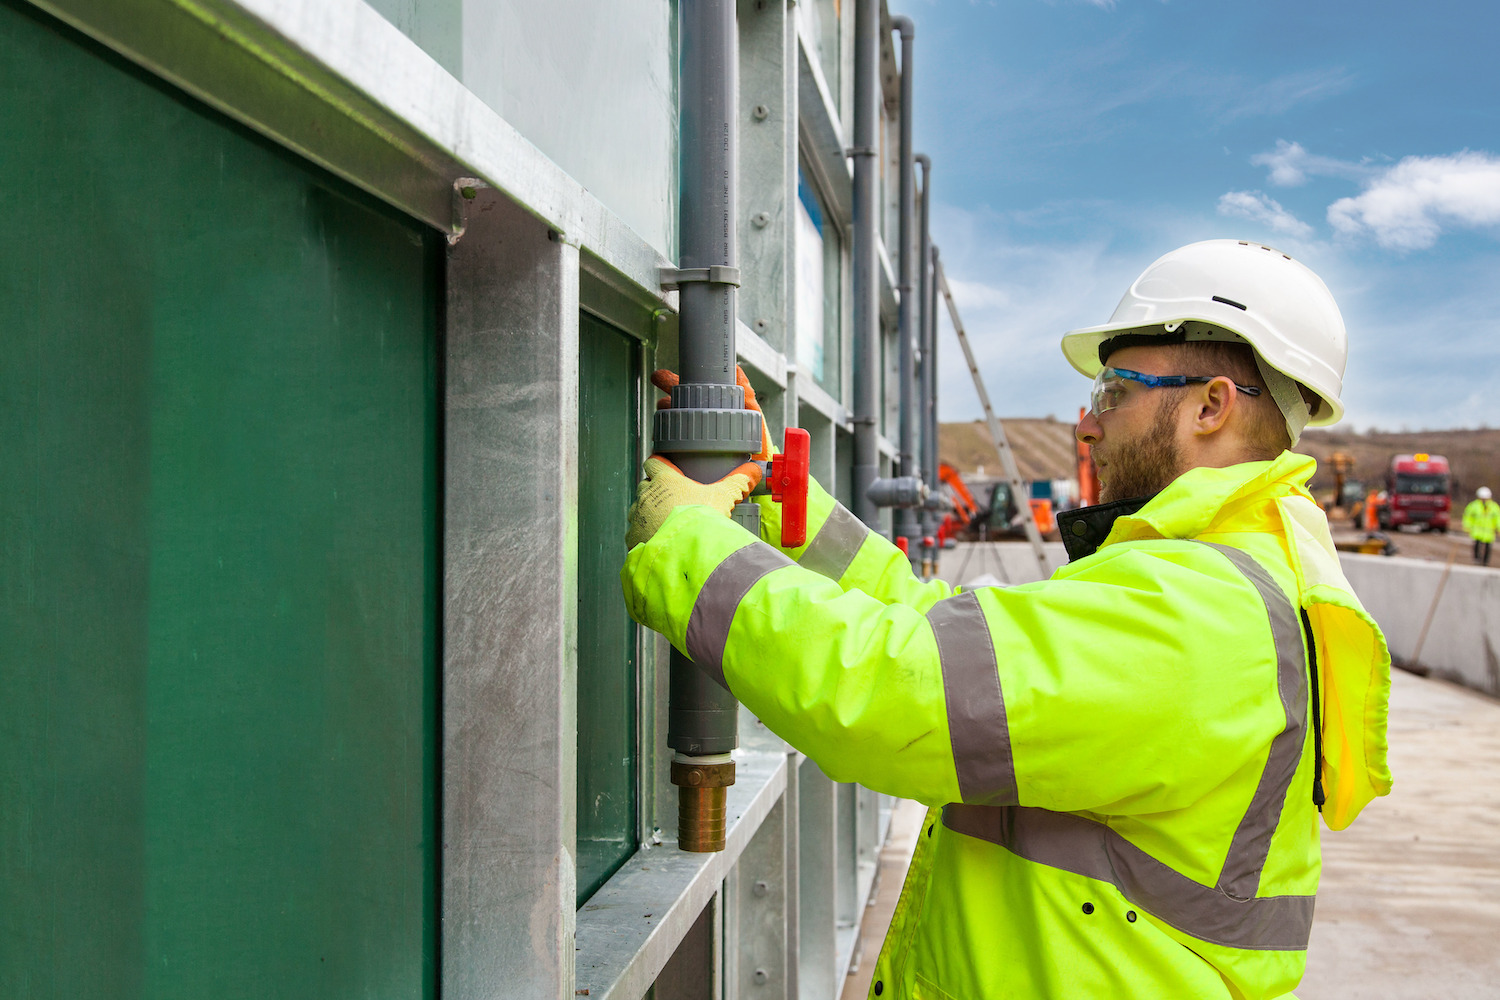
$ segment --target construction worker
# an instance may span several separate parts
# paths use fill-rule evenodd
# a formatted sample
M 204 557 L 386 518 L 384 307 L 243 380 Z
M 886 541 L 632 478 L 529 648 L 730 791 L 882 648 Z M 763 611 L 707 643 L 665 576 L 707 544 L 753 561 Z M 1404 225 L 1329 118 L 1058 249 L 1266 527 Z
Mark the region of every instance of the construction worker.
M 1373 534 L 1379 530 L 1379 509 L 1384 500 L 1384 491 L 1371 489 L 1364 500 L 1363 517 L 1364 527 L 1367 533 Z
M 1325 518 L 1306 490 L 1315 462 L 1287 450 L 1306 424 L 1336 422 L 1347 347 L 1342 319 L 1325 285 L 1306 267 L 1269 247 L 1224 240 L 1189 245 L 1159 259 L 1131 286 L 1108 324 L 1067 333 L 1063 353 L 1095 386 L 1078 434 L 1096 457 L 1103 501 L 1059 518 L 1073 561 L 1042 583 L 964 592 L 914 578 L 905 555 L 815 488 L 806 546 L 778 551 L 779 506 L 763 499 L 763 542 L 723 516 L 756 477 L 744 471 L 705 488 L 658 464 L 633 511 L 622 585 L 633 617 L 662 633 L 828 774 L 931 806 L 872 981 L 871 997 L 1279 997 L 1302 976 L 1320 866 L 1318 820 L 1340 830 L 1390 785 L 1384 738 L 1390 667 L 1385 641 L 1342 577 Z
M 1467 505 L 1463 517 L 1463 526 L 1474 542 L 1473 556 L 1477 564 L 1488 566 L 1492 544 L 1496 534 L 1500 529 L 1500 505 L 1493 500 L 1491 490 L 1487 487 L 1480 487 L 1476 493 L 1476 498 Z

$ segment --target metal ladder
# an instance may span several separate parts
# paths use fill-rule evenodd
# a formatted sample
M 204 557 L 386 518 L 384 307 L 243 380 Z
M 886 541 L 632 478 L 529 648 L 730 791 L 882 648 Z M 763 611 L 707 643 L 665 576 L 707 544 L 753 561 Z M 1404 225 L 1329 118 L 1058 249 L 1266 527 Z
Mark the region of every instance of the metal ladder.
M 1050 575 L 1043 542 L 1030 506 L 1030 491 L 1020 478 L 1018 467 L 1002 426 L 995 414 L 978 368 L 940 259 L 935 264 L 935 274 L 938 287 L 946 302 L 948 311 L 986 416 L 989 429 L 1018 510 L 1018 517 L 1022 520 L 1026 534 L 1039 564 L 1044 579 Z

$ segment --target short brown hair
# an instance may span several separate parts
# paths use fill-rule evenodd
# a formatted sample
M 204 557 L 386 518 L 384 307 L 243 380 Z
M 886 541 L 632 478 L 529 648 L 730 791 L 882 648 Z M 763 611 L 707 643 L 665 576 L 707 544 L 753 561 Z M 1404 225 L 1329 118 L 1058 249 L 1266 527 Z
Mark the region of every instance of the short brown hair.
M 1188 341 L 1161 345 L 1169 350 L 1175 361 L 1173 374 L 1196 376 L 1227 376 L 1239 385 L 1256 387 L 1261 390 L 1258 396 L 1241 395 L 1240 404 L 1246 406 L 1247 419 L 1244 425 L 1244 440 L 1250 455 L 1246 461 L 1271 460 L 1292 446 L 1284 416 L 1268 390 L 1259 370 L 1253 349 L 1248 343 L 1223 341 Z

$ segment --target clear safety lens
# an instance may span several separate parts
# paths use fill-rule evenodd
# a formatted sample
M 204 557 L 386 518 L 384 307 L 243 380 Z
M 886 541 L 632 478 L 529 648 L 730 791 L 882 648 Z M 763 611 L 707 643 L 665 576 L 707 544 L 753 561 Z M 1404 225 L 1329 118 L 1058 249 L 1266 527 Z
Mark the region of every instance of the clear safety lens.
M 1096 375 L 1091 392 L 1091 411 L 1095 418 L 1119 406 L 1123 400 L 1126 390 L 1127 380 L 1119 376 L 1113 368 L 1105 367 Z

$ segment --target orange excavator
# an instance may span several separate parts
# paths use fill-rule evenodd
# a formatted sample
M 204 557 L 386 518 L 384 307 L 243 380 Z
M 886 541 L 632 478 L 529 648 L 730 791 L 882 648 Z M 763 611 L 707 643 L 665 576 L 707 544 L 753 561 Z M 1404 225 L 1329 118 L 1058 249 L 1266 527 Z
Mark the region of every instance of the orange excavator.
M 946 463 L 939 463 L 939 477 L 951 490 L 954 510 L 946 516 L 938 531 L 939 546 L 948 538 L 955 537 L 977 520 L 987 535 L 996 536 L 1016 532 L 1014 508 L 1010 500 L 1010 485 L 1003 481 L 995 485 L 996 494 L 991 496 L 989 511 L 982 508 L 953 466 Z M 1051 501 L 1043 498 L 1030 498 L 1029 503 L 1033 519 L 1040 533 L 1045 536 L 1056 530 Z M 997 502 L 1003 507 L 997 512 L 994 507 Z
M 953 511 L 946 515 L 938 529 L 937 540 L 938 548 L 942 548 L 947 538 L 953 537 L 968 524 L 979 511 L 979 506 L 954 467 L 945 462 L 940 462 L 938 470 L 939 479 L 949 487 L 952 492 Z

